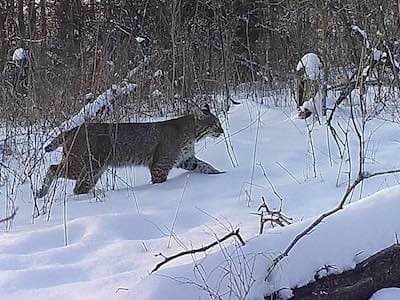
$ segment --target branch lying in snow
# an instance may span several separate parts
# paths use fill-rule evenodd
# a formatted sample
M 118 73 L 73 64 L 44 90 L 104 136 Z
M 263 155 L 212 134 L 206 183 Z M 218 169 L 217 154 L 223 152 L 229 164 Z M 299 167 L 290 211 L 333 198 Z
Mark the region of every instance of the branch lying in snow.
M 213 247 L 232 237 L 236 237 L 244 247 L 245 243 L 243 239 L 239 233 L 239 229 L 236 230 L 231 232 L 226 235 L 220 239 L 218 239 L 210 244 L 200 248 L 196 249 L 189 250 L 181 252 L 169 257 L 164 257 L 164 260 L 156 265 L 154 269 L 150 272 L 152 273 L 156 271 L 162 266 L 167 263 L 177 258 L 185 255 L 192 254 L 200 252 L 204 252 Z M 161 255 L 163 254 L 158 254 Z
M 340 274 L 334 274 L 320 278 L 316 278 L 315 282 L 311 282 L 301 287 L 294 287 L 292 299 L 369 299 L 377 291 L 383 288 L 393 286 L 398 286 L 400 275 L 400 244 L 395 244 L 383 250 L 382 250 L 357 264 L 355 268 L 344 272 Z M 331 267 L 326 266 L 327 270 Z
M 4 223 L 14 219 L 16 215 L 18 208 L 14 208 L 12 214 L 9 216 L 2 219 L 0 219 L 0 223 Z
M 400 173 L 400 169 L 393 169 L 395 170 L 384 171 L 372 173 L 360 173 L 357 178 L 347 189 L 341 200 L 337 206 L 331 210 L 326 212 L 318 217 L 315 221 L 310 224 L 307 228 L 297 235 L 295 237 L 291 242 L 287 248 L 278 256 L 273 260 L 273 262 L 269 268 L 265 280 L 267 280 L 270 275 L 275 268 L 290 252 L 301 239 L 307 235 L 316 227 L 326 218 L 334 214 L 343 209 L 345 203 L 350 195 L 359 184 L 363 182 L 363 180 L 374 177 L 383 175 L 387 175 L 391 174 Z

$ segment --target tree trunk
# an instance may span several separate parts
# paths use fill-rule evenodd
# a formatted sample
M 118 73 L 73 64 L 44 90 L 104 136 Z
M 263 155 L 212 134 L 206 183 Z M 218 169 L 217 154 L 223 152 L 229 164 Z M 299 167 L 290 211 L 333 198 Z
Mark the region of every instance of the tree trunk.
M 28 34 L 30 39 L 35 39 L 36 35 L 36 7 L 35 0 L 30 0 L 29 3 L 28 9 L 29 15 L 29 30 Z
M 267 79 L 268 77 L 269 83 L 268 81 L 269 85 L 270 88 L 273 80 L 272 71 L 272 65 L 271 61 L 274 56 L 273 51 L 273 33 L 271 29 L 273 27 L 275 20 L 274 16 L 275 12 L 271 4 L 276 5 L 276 3 L 270 3 L 273 1 L 269 0 L 267 1 L 266 2 L 266 19 L 267 29 L 262 31 L 265 32 L 265 75 Z
M 92 20 L 95 19 L 95 9 L 96 3 L 95 5 L 95 0 L 90 0 L 90 6 L 89 4 L 90 9 L 89 16 Z
M 227 72 L 227 65 L 226 61 L 225 44 L 224 35 L 222 31 L 221 19 L 220 17 L 216 15 L 216 11 L 214 8 L 214 16 L 216 19 L 218 26 L 218 30 L 221 47 L 221 55 L 222 63 L 223 77 L 225 96 L 225 102 L 224 107 L 225 111 L 229 111 L 231 100 L 229 90 Z
M 319 279 L 302 287 L 296 288 L 292 291 L 294 295 L 291 299 L 299 299 L 306 300 L 310 299 L 327 300 L 346 300 L 355 299 L 359 300 L 368 299 L 377 291 L 384 288 L 395 287 L 400 287 L 400 245 L 396 244 L 377 253 L 356 265 L 355 269 L 344 272 L 340 274 L 331 275 Z
M 41 37 L 42 39 L 46 39 L 47 37 L 47 23 L 46 6 L 46 0 L 40 0 L 40 11 L 41 29 Z
M 17 10 L 18 18 L 17 16 L 18 22 L 19 34 L 21 38 L 25 38 L 26 36 L 25 26 L 24 19 L 24 1 L 22 0 L 18 0 L 17 6 Z
M 7 11 L 3 12 L 0 12 L 0 73 L 3 69 L 3 66 L 4 60 L 6 57 L 6 51 L 7 47 L 6 38 L 6 25 L 7 15 Z
M 400 0 L 397 0 L 397 29 L 399 32 L 400 28 Z
M 322 79 L 321 91 L 322 97 L 321 106 L 322 116 L 326 117 L 327 111 L 327 86 L 328 72 L 327 68 L 328 64 L 328 1 L 326 0 L 325 1 L 322 8 L 322 23 L 322 47 L 321 51 L 322 55 L 322 65 L 323 67 L 322 72 L 322 76 L 321 81 Z

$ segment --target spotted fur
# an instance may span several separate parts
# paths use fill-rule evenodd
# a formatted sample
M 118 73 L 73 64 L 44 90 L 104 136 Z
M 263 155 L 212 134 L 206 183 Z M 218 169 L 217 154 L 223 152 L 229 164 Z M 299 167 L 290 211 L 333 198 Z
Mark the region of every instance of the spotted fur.
M 147 166 L 150 170 L 152 183 L 160 183 L 165 181 L 171 169 L 175 167 L 197 172 L 211 174 L 222 173 L 210 165 L 194 156 L 194 143 L 205 136 L 218 137 L 224 132 L 217 117 L 212 114 L 208 107 L 196 113 L 167 121 L 144 123 L 87 123 L 61 134 L 56 138 L 45 148 L 46 152 L 53 151 L 59 147 L 63 147 L 63 158 L 59 164 L 50 166 L 47 172 L 41 188 L 35 195 L 39 198 L 45 197 L 53 181 L 60 177 L 76 180 L 74 194 L 88 193 L 95 185 L 108 166 L 139 165 Z

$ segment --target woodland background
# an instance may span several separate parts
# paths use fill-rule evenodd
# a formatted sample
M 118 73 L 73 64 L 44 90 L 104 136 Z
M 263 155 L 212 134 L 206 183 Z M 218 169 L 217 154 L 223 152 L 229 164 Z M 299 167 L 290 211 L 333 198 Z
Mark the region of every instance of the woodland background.
M 395 55 L 399 52 L 398 38 L 400 26 L 400 1 L 384 0 L 373 1 L 329 0 L 300 1 L 286 0 L 245 1 L 190 0 L 180 1 L 141 0 L 135 1 L 23 0 L 0 0 L 0 68 L 3 72 L 3 79 L 10 79 L 8 71 L 13 51 L 20 46 L 29 51 L 28 75 L 20 89 L 14 88 L 2 81 L 0 92 L 1 118 L 62 120 L 80 109 L 85 103 L 125 76 L 126 72 L 148 57 L 152 58 L 140 77 L 138 93 L 125 106 L 143 112 L 151 107 L 157 109 L 162 102 L 178 111 L 185 106 L 185 100 L 204 94 L 221 94 L 228 99 L 243 82 L 252 83 L 248 87 L 260 90 L 277 90 L 292 87 L 295 64 L 306 52 L 315 52 L 321 57 L 329 78 L 340 73 L 344 82 L 349 75 L 339 70 L 348 70 L 359 66 L 362 46 L 355 38 L 350 26 L 356 25 L 366 31 L 374 42 L 385 41 Z
M 5 214 L 0 221 L 8 232 L 0 245 L 0 290 L 11 299 L 50 298 L 74 296 L 78 299 L 89 290 L 94 298 L 111 298 L 122 288 L 127 298 L 161 299 L 167 295 L 190 299 L 199 297 L 198 286 L 210 296 L 231 295 L 243 300 L 251 293 L 272 296 L 316 279 L 322 271 L 328 275 L 354 268 L 356 276 L 359 253 L 366 259 L 386 247 L 396 260 L 380 255 L 368 290 L 361 284 L 342 285 L 344 292 L 371 294 L 383 287 L 400 287 L 398 233 L 400 229 L 398 200 L 400 193 L 398 155 L 400 68 L 400 0 L 266 0 L 262 1 L 216 0 L 143 0 L 131 1 L 87 0 L 0 0 L 0 137 L 0 192 Z M 61 157 L 43 154 L 43 147 L 63 125 L 72 119 L 87 121 L 85 108 L 92 106 L 94 120 L 113 104 L 114 113 L 106 116 L 114 120 L 151 119 L 181 114 L 202 102 L 208 102 L 221 121 L 226 134 L 217 141 L 200 143 L 196 153 L 228 173 L 213 177 L 175 172 L 164 185 L 150 186 L 147 170 L 135 168 L 110 169 L 100 182 L 101 189 L 79 202 L 71 194 L 71 181 L 56 185 L 48 199 L 38 201 L 34 195 L 48 165 Z M 238 223 L 247 247 L 237 243 L 228 249 L 237 255 L 229 256 L 223 247 L 193 273 L 192 263 L 199 265 L 191 256 L 182 261 L 189 269 L 177 264 L 176 279 L 189 274 L 190 288 L 183 290 L 158 277 L 147 276 L 154 266 L 185 249 L 207 245 L 234 228 Z M 312 51 L 322 59 L 321 93 L 302 99 L 315 103 L 321 99 L 323 115 L 300 120 L 295 109 L 300 87 L 308 84 L 296 70 L 300 59 Z M 22 67 L 12 58 L 19 47 L 27 50 L 27 63 Z M 243 104 L 222 115 L 217 106 L 237 101 Z M 75 252 L 66 245 L 78 245 L 82 251 Z M 239 228 L 227 236 L 239 236 Z M 352 206 L 347 203 L 368 197 Z M 275 224 L 286 228 L 272 231 Z M 305 290 L 316 295 L 309 285 Z M 38 281 L 43 289 L 38 291 Z

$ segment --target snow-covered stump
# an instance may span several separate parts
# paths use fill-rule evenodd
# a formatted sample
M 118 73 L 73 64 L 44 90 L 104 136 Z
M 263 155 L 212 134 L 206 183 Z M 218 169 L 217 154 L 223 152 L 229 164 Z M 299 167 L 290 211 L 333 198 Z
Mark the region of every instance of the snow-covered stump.
M 321 60 L 317 54 L 313 53 L 306 53 L 301 59 L 298 63 L 296 68 L 297 78 L 297 108 L 299 112 L 298 116 L 301 118 L 307 118 L 313 114 L 319 115 L 323 106 L 321 101 L 320 88 L 323 72 L 322 73 L 323 67 Z
M 26 83 L 25 81 L 28 77 L 29 57 L 28 50 L 21 48 L 17 48 L 13 53 L 11 61 L 7 61 L 0 75 L 0 79 L 6 81 L 12 87 L 12 91 L 20 92 L 24 92 Z
M 19 67 L 24 67 L 28 62 L 28 50 L 21 48 L 17 48 L 14 52 L 12 57 L 12 61 Z

